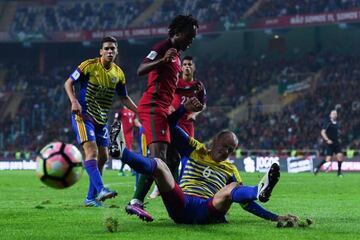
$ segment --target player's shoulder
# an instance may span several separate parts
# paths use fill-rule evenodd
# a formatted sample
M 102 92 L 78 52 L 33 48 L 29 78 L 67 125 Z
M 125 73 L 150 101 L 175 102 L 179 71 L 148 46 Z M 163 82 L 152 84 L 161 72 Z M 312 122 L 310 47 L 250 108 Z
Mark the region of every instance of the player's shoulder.
M 219 165 L 222 165 L 222 168 L 229 172 L 230 175 L 239 173 L 238 170 L 238 169 L 234 163 L 228 159 L 219 163 L 221 164 Z
M 125 74 L 121 67 L 114 63 L 113 62 L 113 67 L 116 73 L 116 74 L 120 79 L 120 80 L 125 78 Z
M 155 44 L 152 48 L 153 51 L 155 51 L 160 54 L 164 53 L 170 48 L 171 48 L 172 44 L 171 46 L 171 41 L 168 39 L 161 41 Z
M 191 154 L 192 157 L 194 158 L 198 158 L 203 159 L 207 154 L 208 156 L 208 150 L 205 144 L 200 142 L 197 140 L 191 137 L 189 139 L 189 145 L 194 149 Z
M 113 62 L 113 66 L 116 72 L 120 73 L 118 74 L 123 74 L 124 76 L 124 72 L 121 67 L 114 63 Z
M 322 124 L 322 128 L 327 128 L 331 123 L 332 122 L 328 119 L 325 119 L 323 120 L 321 126 Z
M 90 66 L 98 63 L 99 62 L 99 58 L 95 58 L 91 59 L 88 59 L 80 63 L 79 67 L 78 67 L 81 71 Z

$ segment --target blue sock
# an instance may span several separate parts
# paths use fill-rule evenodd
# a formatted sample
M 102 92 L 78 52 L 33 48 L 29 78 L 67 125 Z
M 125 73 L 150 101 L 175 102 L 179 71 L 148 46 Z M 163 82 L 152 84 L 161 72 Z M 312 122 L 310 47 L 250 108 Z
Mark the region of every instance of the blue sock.
M 93 185 L 97 192 L 100 192 L 103 187 L 104 187 L 102 179 L 100 172 L 98 168 L 97 161 L 94 159 L 90 160 L 86 160 L 84 163 L 85 168 L 90 178 L 90 186 Z M 89 188 L 90 191 L 91 186 Z
M 125 163 L 127 164 L 137 172 L 146 175 L 153 175 L 157 166 L 156 160 L 142 156 L 143 155 L 132 152 L 125 148 L 123 152 L 121 160 Z
M 96 197 L 97 193 L 97 191 L 94 185 L 91 181 L 91 178 L 89 181 L 89 187 L 87 195 L 87 199 L 94 199 Z
M 256 186 L 243 186 L 241 185 L 234 188 L 231 193 L 231 198 L 233 202 L 242 203 L 250 201 L 255 200 L 257 199 L 257 195 L 258 187 Z
M 242 203 L 241 205 L 243 209 L 257 216 L 267 220 L 275 221 L 278 219 L 278 215 L 275 214 L 265 209 L 254 201 L 248 201 L 250 202 Z

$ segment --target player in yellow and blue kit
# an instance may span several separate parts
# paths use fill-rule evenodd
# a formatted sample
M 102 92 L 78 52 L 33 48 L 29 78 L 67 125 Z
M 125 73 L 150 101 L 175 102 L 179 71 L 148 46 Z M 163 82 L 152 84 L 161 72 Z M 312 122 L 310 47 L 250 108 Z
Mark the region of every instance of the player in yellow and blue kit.
M 272 191 L 279 179 L 280 175 L 279 165 L 273 164 L 258 186 L 244 186 L 237 169 L 228 159 L 229 155 L 234 151 L 238 144 L 237 138 L 233 132 L 226 130 L 222 131 L 216 135 L 213 141 L 211 149 L 207 149 L 205 145 L 190 137 L 177 125 L 177 121 L 188 111 L 196 112 L 202 109 L 202 104 L 195 98 L 191 98 L 168 118 L 174 143 L 182 157 L 188 157 L 182 179 L 179 186 L 174 179 L 167 165 L 161 160 L 157 158 L 147 158 L 126 149 L 122 136 L 119 132 L 112 129 L 110 133 L 115 134 L 111 139 L 116 139 L 116 143 L 111 143 L 110 154 L 115 157 L 119 157 L 130 166 L 140 173 L 146 174 L 154 177 L 164 203 L 170 216 L 176 223 L 191 224 L 196 224 L 219 223 L 226 222 L 225 215 L 230 208 L 233 202 L 240 203 L 245 210 L 267 220 L 276 221 L 284 221 L 297 218 L 296 216 L 288 215 L 280 216 L 262 208 L 255 200 L 266 202 L 269 200 Z M 118 129 L 121 127 L 114 127 Z
M 111 107 L 115 92 L 119 95 L 122 102 L 125 106 L 134 112 L 137 112 L 137 107 L 127 93 L 124 73 L 114 62 L 118 53 L 118 45 L 116 39 L 112 37 L 106 37 L 101 41 L 100 58 L 90 59 L 81 63 L 66 81 L 64 86 L 67 94 L 71 102 L 72 118 L 72 123 L 77 139 L 78 143 L 82 145 L 85 153 L 85 159 L 84 166 L 90 178 L 89 189 L 87 196 L 84 202 L 85 206 L 101 206 L 101 202 L 108 198 L 116 197 L 117 193 L 104 187 L 101 174 L 104 165 L 108 158 L 109 133 L 107 124 L 108 118 L 108 113 Z M 75 94 L 74 83 L 80 83 L 80 90 L 77 97 Z

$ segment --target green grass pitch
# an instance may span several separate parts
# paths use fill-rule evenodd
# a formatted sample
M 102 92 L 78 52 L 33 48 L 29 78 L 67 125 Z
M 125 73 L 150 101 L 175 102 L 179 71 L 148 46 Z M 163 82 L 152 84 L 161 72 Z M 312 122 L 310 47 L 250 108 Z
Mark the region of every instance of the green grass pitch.
M 105 208 L 86 208 L 82 206 L 87 188 L 88 176 L 84 173 L 80 182 L 69 189 L 61 190 L 52 189 L 42 184 L 35 176 L 34 171 L 0 171 L 0 239 L 68 239 L 132 239 L 139 240 L 143 239 L 172 240 L 179 239 L 183 240 L 194 239 L 198 240 L 217 239 L 269 239 L 273 240 L 284 239 L 360 239 L 360 174 L 347 174 L 342 178 L 338 178 L 334 173 L 326 174 L 322 173 L 317 176 L 310 174 L 292 174 L 282 173 L 280 181 L 273 193 L 269 202 L 263 205 L 274 212 L 282 214 L 291 213 L 299 216 L 312 218 L 315 222 L 310 228 L 276 228 L 274 223 L 260 219 L 242 210 L 239 205 L 233 204 L 228 216 L 230 223 L 213 225 L 176 225 L 169 218 L 160 198 L 148 201 L 147 209 L 154 215 L 155 221 L 151 223 L 146 223 L 133 216 L 127 215 L 123 208 L 132 196 L 134 177 L 119 177 L 116 172 L 108 170 L 104 175 L 105 183 L 119 192 L 119 197 L 105 202 Z M 119 222 L 117 232 L 109 233 L 104 226 L 105 219 L 110 217 L 116 218 Z M 251 174 L 242 173 L 242 178 L 247 185 L 253 185 L 257 183 L 262 175 L 257 173 Z

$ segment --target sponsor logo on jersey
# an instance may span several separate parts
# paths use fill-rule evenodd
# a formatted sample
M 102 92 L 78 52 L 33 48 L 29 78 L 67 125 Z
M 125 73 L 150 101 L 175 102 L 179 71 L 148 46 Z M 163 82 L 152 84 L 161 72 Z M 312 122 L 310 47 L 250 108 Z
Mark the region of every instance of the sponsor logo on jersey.
M 156 51 L 152 51 L 147 55 L 146 59 L 147 58 L 151 60 L 153 60 L 157 57 L 158 53 Z
M 77 69 L 72 73 L 71 78 L 74 80 L 78 80 L 78 79 L 80 76 L 81 75 L 78 69 Z

